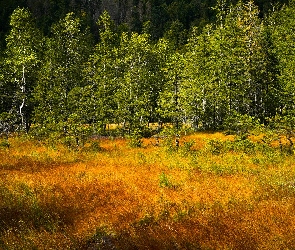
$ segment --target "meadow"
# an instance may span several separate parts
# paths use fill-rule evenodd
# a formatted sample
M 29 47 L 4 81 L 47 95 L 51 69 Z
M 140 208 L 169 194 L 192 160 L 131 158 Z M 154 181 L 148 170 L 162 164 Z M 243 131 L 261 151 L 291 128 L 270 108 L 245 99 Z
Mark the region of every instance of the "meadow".
M 260 136 L 244 139 L 220 133 L 198 133 L 181 136 L 179 147 L 175 146 L 172 138 L 162 138 L 157 146 L 154 138 L 143 139 L 139 147 L 131 147 L 128 139 L 118 138 L 98 138 L 89 140 L 82 148 L 70 149 L 61 144 L 55 145 L 48 144 L 25 137 L 11 137 L 0 142 L 0 249 L 47 249 L 172 249 L 295 249 L 295 173 L 293 149 L 287 147 L 283 148 L 275 141 L 267 141 Z

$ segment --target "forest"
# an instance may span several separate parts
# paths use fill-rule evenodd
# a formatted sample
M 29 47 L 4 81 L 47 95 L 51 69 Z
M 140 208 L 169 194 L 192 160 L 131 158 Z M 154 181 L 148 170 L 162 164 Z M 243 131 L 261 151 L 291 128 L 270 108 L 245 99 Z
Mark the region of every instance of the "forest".
M 0 250 L 49 250 L 139 249 L 164 250 L 179 249 L 194 250 L 295 249 L 295 147 L 295 120 L 294 116 L 295 98 L 295 0 L 286 1 L 168 0 L 59 0 L 18 0 L 0 1 Z
M 39 138 L 51 136 L 78 141 L 92 134 L 105 134 L 109 124 L 117 124 L 117 133 L 147 135 L 151 134 L 149 123 L 170 123 L 178 130 L 184 125 L 195 130 L 231 130 L 241 120 L 250 120 L 268 126 L 284 123 L 292 127 L 294 103 L 294 46 L 293 17 L 295 5 L 293 1 L 286 5 L 275 3 L 262 16 L 260 9 L 253 1 L 233 3 L 225 1 L 218 1 L 215 6 L 209 9 L 215 13 L 215 17 L 205 13 L 198 26 L 193 25 L 197 17 L 190 17 L 187 25 L 181 18 L 164 22 L 168 28 L 158 36 L 154 26 L 159 24 L 147 19 L 136 28 L 131 26 L 135 19 L 129 19 L 130 23 L 119 23 L 114 21 L 106 10 L 101 13 L 96 23 L 98 32 L 97 36 L 92 31 L 88 13 L 82 11 L 78 13 L 69 12 L 46 29 L 42 18 L 35 18 L 29 8 L 16 7 L 9 19 L 9 28 L 5 37 L 5 45 L 1 55 L 0 82 L 0 128 L 3 134 L 15 131 L 25 131 Z

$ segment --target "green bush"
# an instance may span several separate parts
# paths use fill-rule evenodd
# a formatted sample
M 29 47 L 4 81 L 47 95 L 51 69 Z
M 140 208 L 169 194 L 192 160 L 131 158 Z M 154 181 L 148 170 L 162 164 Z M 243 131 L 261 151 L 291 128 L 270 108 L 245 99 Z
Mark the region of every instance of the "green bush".
M 213 154 L 220 154 L 225 152 L 227 148 L 227 142 L 217 139 L 209 139 L 211 140 L 206 140 L 206 144 L 205 149 L 206 150 Z
M 135 130 L 128 136 L 127 137 L 128 141 L 128 145 L 133 148 L 143 147 L 142 146 L 142 142 L 143 144 L 141 132 L 140 130 Z
M 250 132 L 251 131 L 257 129 L 260 125 L 259 120 L 249 115 L 245 114 L 243 115 L 237 112 L 236 112 L 229 116 L 228 116 L 225 120 L 223 124 L 223 128 L 226 132 L 230 134 L 234 134 L 238 135 L 243 138 L 247 138 Z
M 1 147 L 4 148 L 9 148 L 10 146 L 10 144 L 8 140 L 3 140 L 1 141 L 0 142 L 0 149 Z
M 188 155 L 193 152 L 192 146 L 193 147 L 195 143 L 195 141 L 191 140 L 187 142 L 185 142 L 183 143 L 183 147 L 182 145 L 180 149 L 182 155 L 186 156 L 187 155 Z
M 177 188 L 177 185 L 173 184 L 169 177 L 163 172 L 159 177 L 159 186 L 163 188 L 170 188 L 174 189 Z

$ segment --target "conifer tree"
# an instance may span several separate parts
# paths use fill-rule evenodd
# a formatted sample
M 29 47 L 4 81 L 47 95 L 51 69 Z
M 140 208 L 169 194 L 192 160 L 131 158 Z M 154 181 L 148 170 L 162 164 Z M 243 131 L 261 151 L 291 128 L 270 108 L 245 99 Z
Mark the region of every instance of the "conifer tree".
M 203 128 L 215 128 L 222 127 L 225 118 L 237 113 L 251 115 L 264 121 L 265 116 L 270 116 L 275 114 L 275 105 L 270 103 L 270 99 L 278 95 L 278 88 L 276 80 L 275 70 L 270 67 L 275 64 L 274 59 L 268 49 L 269 43 L 264 26 L 258 16 L 259 13 L 257 8 L 251 1 L 246 4 L 240 2 L 235 6 L 230 5 L 226 7 L 225 2 L 221 0 L 217 8 L 219 12 L 217 16 L 218 20 L 215 27 L 207 26 L 200 35 L 196 32 L 192 35 L 187 46 L 188 51 L 185 56 L 186 63 L 184 73 L 184 81 L 183 85 L 186 90 L 188 97 L 185 102 L 185 109 L 192 119 L 197 124 L 201 123 Z
M 270 99 L 278 100 L 274 99 L 278 94 L 279 86 L 277 86 L 277 82 L 275 64 L 275 59 L 270 51 L 270 41 L 267 36 L 267 30 L 263 22 L 259 17 L 259 11 L 257 6 L 251 0 L 244 5 L 240 2 L 228 13 L 225 24 L 226 36 L 231 42 L 225 43 L 230 46 L 225 46 L 228 55 L 227 58 L 230 64 L 226 70 L 231 77 L 231 110 L 243 114 L 247 114 L 260 119 L 264 123 L 265 117 L 274 116 L 277 103 L 270 103 Z
M 195 30 L 195 32 L 190 39 L 187 47 L 188 51 L 185 55 L 185 67 L 183 73 L 184 82 L 183 83 L 183 88 L 187 97 L 184 101 L 185 111 L 188 115 L 195 126 L 200 126 L 205 129 L 216 129 L 222 122 L 223 116 L 227 109 L 227 104 L 226 91 L 227 91 L 225 78 L 227 73 L 224 69 L 225 65 L 225 57 L 221 55 L 223 54 L 221 43 L 222 33 L 218 32 L 212 26 L 208 25 L 199 36 Z

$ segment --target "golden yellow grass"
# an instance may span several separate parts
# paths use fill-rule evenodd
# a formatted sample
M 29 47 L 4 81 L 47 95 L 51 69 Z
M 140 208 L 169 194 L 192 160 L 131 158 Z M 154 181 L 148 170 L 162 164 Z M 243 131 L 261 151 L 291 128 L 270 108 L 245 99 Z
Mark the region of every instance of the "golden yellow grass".
M 273 155 L 273 152 L 264 155 L 260 152 L 250 154 L 230 151 L 219 154 L 213 154 L 206 150 L 206 141 L 210 139 L 225 140 L 233 140 L 233 136 L 226 136 L 220 133 L 197 133 L 181 138 L 180 149 L 169 151 L 163 146 L 154 146 L 153 139 L 144 139 L 142 148 L 130 148 L 124 139 L 104 140 L 100 141 L 100 150 L 96 151 L 91 148 L 91 141 L 81 150 L 69 150 L 61 145 L 50 147 L 28 139 L 10 138 L 10 148 L 0 148 L 0 249 L 168 249 L 295 249 L 295 179 L 294 156 Z M 185 142 L 194 142 L 193 153 L 184 150 Z

